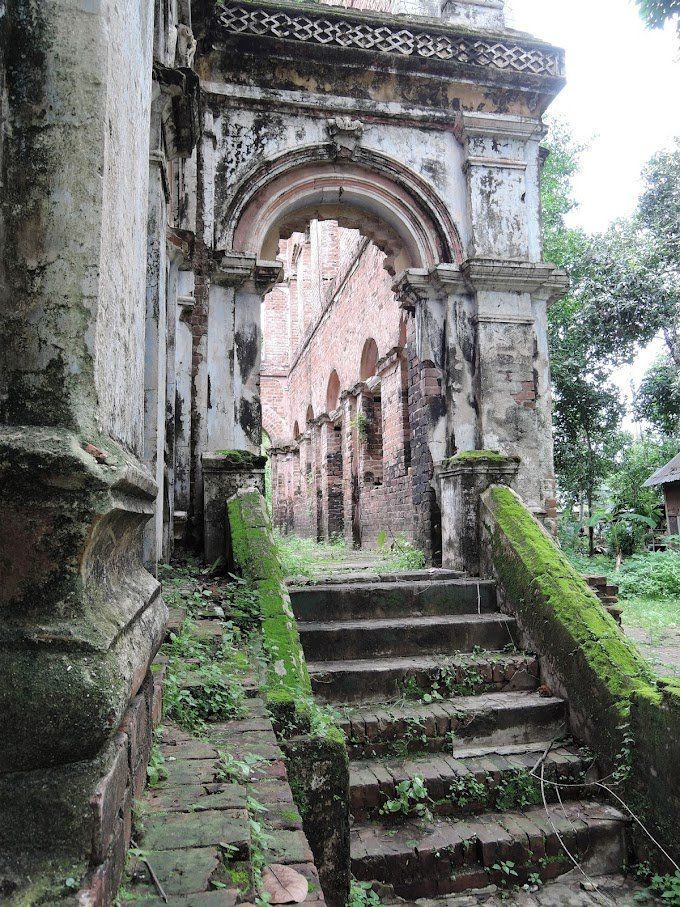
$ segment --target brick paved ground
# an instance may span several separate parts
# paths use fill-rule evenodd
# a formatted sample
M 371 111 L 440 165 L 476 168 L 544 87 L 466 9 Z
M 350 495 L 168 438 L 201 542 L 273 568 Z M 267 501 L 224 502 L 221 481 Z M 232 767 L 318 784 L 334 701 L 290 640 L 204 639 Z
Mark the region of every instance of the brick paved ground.
M 157 753 L 162 754 L 165 779 L 152 788 L 147 788 L 137 805 L 133 834 L 134 848 L 129 852 L 126 878 L 118 896 L 122 905 L 129 899 L 141 907 L 229 907 L 242 903 L 261 902 L 261 873 L 272 863 L 292 867 L 307 879 L 309 890 L 304 902 L 323 907 L 324 901 L 316 868 L 289 785 L 284 760 L 262 700 L 257 697 L 253 680 L 246 684 L 248 695 L 241 720 L 209 723 L 202 737 L 193 736 L 169 721 L 162 724 L 157 734 Z M 219 618 L 210 618 L 209 607 L 196 623 L 203 637 L 219 638 L 225 626 Z M 184 609 L 172 609 L 168 632 L 182 625 Z

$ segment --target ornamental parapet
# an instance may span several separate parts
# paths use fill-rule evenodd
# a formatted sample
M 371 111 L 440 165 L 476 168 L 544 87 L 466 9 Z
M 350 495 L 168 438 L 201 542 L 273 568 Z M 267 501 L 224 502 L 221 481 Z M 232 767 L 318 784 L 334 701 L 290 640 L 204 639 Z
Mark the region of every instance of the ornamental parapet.
M 223 34 L 267 38 L 325 48 L 365 51 L 369 53 L 418 60 L 419 69 L 427 61 L 470 67 L 474 70 L 549 78 L 562 80 L 565 74 L 564 53 L 560 48 L 536 40 L 525 34 L 508 31 L 477 31 L 450 26 L 435 19 L 409 19 L 405 17 L 366 11 L 304 3 L 291 3 L 239 0 L 225 0 L 216 20 Z

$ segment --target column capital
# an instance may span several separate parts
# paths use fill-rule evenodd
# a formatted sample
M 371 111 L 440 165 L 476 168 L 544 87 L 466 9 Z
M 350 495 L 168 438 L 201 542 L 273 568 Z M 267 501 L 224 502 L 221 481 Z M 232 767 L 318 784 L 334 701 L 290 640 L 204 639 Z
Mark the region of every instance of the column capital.
M 270 291 L 281 278 L 283 271 L 283 263 L 278 261 L 259 260 L 256 256 L 245 253 L 219 251 L 214 254 L 214 259 L 211 277 L 213 283 L 227 287 L 240 288 L 251 280 L 254 285 L 255 290 L 263 295 Z
M 521 293 L 529 293 L 533 296 L 544 299 L 549 303 L 563 295 L 569 284 L 565 271 L 550 263 L 486 258 L 479 257 L 466 260 L 460 266 L 466 284 L 473 292 L 488 291 L 495 291 Z
M 468 139 L 475 137 L 490 137 L 500 139 L 513 139 L 521 141 L 541 139 L 548 131 L 540 119 L 492 112 L 463 111 L 456 122 L 454 131 L 457 138 L 464 145 Z

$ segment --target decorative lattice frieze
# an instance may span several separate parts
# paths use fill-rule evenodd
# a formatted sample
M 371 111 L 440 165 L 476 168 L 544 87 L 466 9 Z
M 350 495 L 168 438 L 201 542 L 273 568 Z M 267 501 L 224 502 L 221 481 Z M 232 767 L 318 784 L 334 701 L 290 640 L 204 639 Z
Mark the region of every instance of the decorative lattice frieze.
M 562 76 L 562 59 L 559 51 L 493 40 L 476 36 L 426 32 L 403 28 L 394 28 L 382 23 L 319 17 L 248 6 L 228 2 L 218 17 L 222 26 L 228 33 L 276 37 L 288 40 L 369 50 L 385 53 L 453 61 L 466 64 L 515 72 L 552 76 Z

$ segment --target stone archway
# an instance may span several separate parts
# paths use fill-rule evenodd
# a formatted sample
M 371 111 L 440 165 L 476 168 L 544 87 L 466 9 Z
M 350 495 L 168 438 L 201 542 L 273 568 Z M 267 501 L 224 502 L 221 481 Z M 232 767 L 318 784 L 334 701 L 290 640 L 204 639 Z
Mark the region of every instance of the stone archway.
M 260 306 L 265 292 L 279 280 L 278 243 L 318 219 L 361 230 L 383 253 L 407 327 L 409 364 L 398 368 L 418 434 L 408 451 L 409 468 L 418 476 L 419 536 L 429 555 L 434 553 L 438 528 L 436 467 L 458 451 L 489 448 L 522 458 L 516 488 L 536 513 L 550 517 L 554 502 L 545 306 L 564 289 L 564 276 L 541 260 L 539 194 L 541 114 L 562 85 L 561 52 L 525 36 L 470 44 L 470 35 L 449 24 L 423 26 L 362 11 L 330 8 L 302 17 L 283 5 L 261 22 L 258 12 L 228 4 L 206 27 L 201 72 L 207 98 L 200 170 L 204 215 L 203 236 L 211 251 L 203 287 L 207 305 L 207 341 L 197 371 L 196 451 L 235 447 L 249 449 L 258 443 L 260 426 L 259 380 Z M 360 32 L 371 44 L 371 53 L 349 46 Z M 386 29 L 393 37 L 381 44 Z

